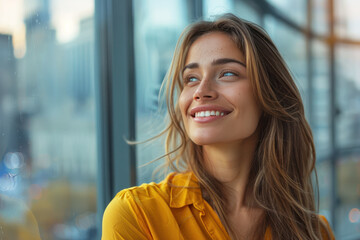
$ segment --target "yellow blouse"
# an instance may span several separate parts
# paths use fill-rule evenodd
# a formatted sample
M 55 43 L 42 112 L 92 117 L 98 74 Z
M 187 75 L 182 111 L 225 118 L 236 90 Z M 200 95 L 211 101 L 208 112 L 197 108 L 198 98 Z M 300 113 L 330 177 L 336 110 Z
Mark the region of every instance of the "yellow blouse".
M 115 240 L 124 239 L 129 240 L 156 239 L 163 240 L 194 239 L 198 240 L 209 239 L 230 240 L 229 236 L 216 213 L 208 203 L 203 198 L 196 177 L 191 173 L 172 173 L 163 181 L 157 184 L 156 183 L 144 184 L 138 187 L 134 187 L 120 191 L 110 203 L 107 207 L 104 213 L 103 219 L 102 240 Z M 271 240 L 271 233 L 269 227 L 265 233 L 264 240 Z M 326 223 L 329 229 L 330 228 L 325 218 L 322 217 Z M 335 239 L 332 235 L 331 239 Z

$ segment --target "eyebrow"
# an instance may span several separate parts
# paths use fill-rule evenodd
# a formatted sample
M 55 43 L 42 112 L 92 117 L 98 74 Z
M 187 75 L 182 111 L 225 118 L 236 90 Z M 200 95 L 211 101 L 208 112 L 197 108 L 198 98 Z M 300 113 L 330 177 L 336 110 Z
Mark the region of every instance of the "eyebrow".
M 245 67 L 246 67 L 246 64 L 240 61 L 234 59 L 228 58 L 219 58 L 221 59 L 216 59 L 213 61 L 212 61 L 211 65 L 221 65 L 229 63 L 236 63 L 241 65 Z M 187 69 L 192 69 L 199 68 L 199 64 L 197 63 L 190 63 L 185 66 L 182 71 L 183 72 Z

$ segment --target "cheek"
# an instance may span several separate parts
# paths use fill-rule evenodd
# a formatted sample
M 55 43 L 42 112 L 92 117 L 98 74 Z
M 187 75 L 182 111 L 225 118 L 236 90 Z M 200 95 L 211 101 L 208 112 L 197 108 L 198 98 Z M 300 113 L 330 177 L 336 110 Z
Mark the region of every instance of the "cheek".
M 251 97 L 247 99 L 244 103 L 246 104 L 247 110 L 249 116 L 249 120 L 255 125 L 257 126 L 259 120 L 262 113 L 262 111 L 259 105 L 252 96 Z
M 255 98 L 252 93 L 250 86 L 245 86 L 242 88 L 238 89 L 236 94 L 237 102 L 239 105 L 240 110 L 242 109 L 245 114 L 245 116 L 251 120 L 251 121 L 258 122 L 259 119 L 261 115 L 262 111 L 259 105 L 256 101 Z

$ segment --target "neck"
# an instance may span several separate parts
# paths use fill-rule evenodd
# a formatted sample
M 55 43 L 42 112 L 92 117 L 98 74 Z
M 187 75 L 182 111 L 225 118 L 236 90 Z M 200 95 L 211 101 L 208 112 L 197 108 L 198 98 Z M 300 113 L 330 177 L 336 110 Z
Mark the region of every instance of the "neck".
M 225 186 L 227 190 L 226 194 L 228 195 L 228 208 L 234 210 L 240 210 L 248 206 L 249 202 L 247 202 L 249 196 L 251 192 L 247 187 L 251 166 L 254 156 L 255 149 L 257 144 L 257 140 L 249 139 L 248 141 L 236 142 L 229 144 L 203 145 L 203 151 L 206 170 Z

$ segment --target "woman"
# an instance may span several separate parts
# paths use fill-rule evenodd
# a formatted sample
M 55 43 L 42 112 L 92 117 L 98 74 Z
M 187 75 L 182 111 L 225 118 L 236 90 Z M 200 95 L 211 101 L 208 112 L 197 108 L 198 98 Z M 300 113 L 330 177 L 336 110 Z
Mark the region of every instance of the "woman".
M 111 202 L 104 213 L 103 226 L 103 239 L 288 239 L 334 239 L 326 219 L 317 215 L 310 173 L 315 169 L 315 150 L 310 128 L 305 118 L 301 97 L 291 75 L 278 51 L 266 33 L 258 26 L 242 20 L 231 14 L 227 14 L 212 22 L 201 21 L 189 26 L 180 37 L 165 83 L 170 124 L 163 133 L 167 133 L 166 156 L 168 163 L 175 171 L 159 184 L 151 183 L 121 191 Z M 177 170 L 179 166 L 184 166 L 182 171 Z

